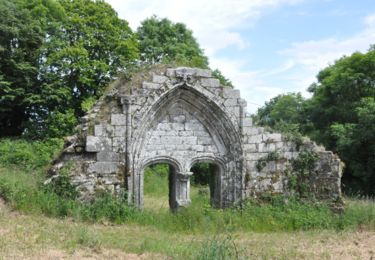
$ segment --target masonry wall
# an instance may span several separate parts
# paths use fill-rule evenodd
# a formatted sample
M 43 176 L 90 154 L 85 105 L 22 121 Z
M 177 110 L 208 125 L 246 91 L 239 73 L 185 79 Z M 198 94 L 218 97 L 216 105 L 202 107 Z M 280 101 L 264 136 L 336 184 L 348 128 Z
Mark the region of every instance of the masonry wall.
M 66 139 L 65 148 L 50 170 L 51 180 L 58 177 L 63 168 L 68 168 L 73 183 L 81 193 L 81 200 L 90 200 L 99 192 L 108 191 L 120 196 L 126 192 L 129 196 L 129 201 L 141 206 L 143 198 L 143 169 L 150 162 L 165 162 L 172 165 L 180 177 L 175 180 L 181 185 L 188 185 L 189 173 L 192 164 L 197 161 L 207 161 L 220 166 L 220 178 L 221 206 L 227 206 L 249 197 L 257 197 L 263 194 L 299 194 L 294 182 L 303 181 L 309 187 L 308 195 L 318 199 L 336 200 L 341 196 L 340 185 L 342 166 L 340 160 L 330 152 L 306 139 L 297 144 L 291 141 L 286 137 L 253 125 L 250 117 L 246 112 L 246 103 L 240 96 L 239 90 L 229 88 L 221 85 L 217 79 L 213 78 L 210 71 L 192 68 L 154 68 L 149 71 L 137 74 L 129 81 L 120 80 L 114 83 L 107 93 L 102 97 L 82 120 L 82 124 L 77 128 L 78 134 Z M 308 177 L 302 176 L 294 166 L 301 154 L 310 153 L 316 155 L 316 159 L 309 169 Z M 187 196 L 181 203 L 190 203 Z M 181 196 L 177 188 L 176 196 Z M 185 186 L 181 190 L 186 191 Z

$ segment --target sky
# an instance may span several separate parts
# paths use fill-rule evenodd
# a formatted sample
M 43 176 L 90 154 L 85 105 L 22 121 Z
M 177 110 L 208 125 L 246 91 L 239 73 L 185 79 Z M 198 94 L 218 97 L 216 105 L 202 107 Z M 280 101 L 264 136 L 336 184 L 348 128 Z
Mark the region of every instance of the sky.
M 241 97 L 247 101 L 249 113 L 253 113 L 267 101 L 280 94 L 292 92 L 301 92 L 306 98 L 310 95 L 306 90 L 314 82 L 319 71 L 344 55 L 349 55 L 355 51 L 366 52 L 371 44 L 375 44 L 375 0 L 191 0 L 187 1 L 175 0 L 106 0 L 117 12 L 121 18 L 127 20 L 131 28 L 135 31 L 143 20 L 155 15 L 161 18 L 167 18 L 176 23 L 181 22 L 187 25 L 208 57 L 212 69 L 218 68 L 241 91 Z

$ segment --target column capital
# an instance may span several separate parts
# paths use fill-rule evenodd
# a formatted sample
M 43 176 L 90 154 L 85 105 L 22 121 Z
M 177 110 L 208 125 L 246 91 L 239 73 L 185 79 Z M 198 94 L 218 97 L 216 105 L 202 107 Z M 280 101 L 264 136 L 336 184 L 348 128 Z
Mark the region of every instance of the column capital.
M 180 181 L 188 181 L 188 180 L 193 174 L 193 172 L 178 172 L 177 175 Z

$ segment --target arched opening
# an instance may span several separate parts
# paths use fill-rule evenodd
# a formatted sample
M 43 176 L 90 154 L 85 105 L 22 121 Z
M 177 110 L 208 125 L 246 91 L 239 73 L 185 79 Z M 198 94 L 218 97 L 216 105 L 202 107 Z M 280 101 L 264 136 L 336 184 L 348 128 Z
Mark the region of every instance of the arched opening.
M 193 173 L 190 179 L 191 191 L 191 198 L 193 206 L 198 206 L 197 204 L 203 206 L 209 204 L 213 207 L 218 208 L 222 208 L 221 195 L 221 175 L 222 168 L 216 163 L 209 161 L 198 162 L 194 163 L 190 170 Z
M 140 194 L 140 201 L 139 205 L 149 210 L 156 211 L 165 210 L 169 209 L 173 212 L 177 210 L 178 205 L 176 199 L 176 181 L 177 175 L 180 170 L 179 165 L 175 162 L 171 160 L 163 158 L 163 159 L 157 158 L 144 164 L 141 174 L 140 182 L 141 182 L 140 186 L 143 187 L 139 190 Z
M 156 211 L 167 209 L 171 207 L 171 189 L 170 184 L 171 180 L 171 176 L 173 176 L 173 166 L 165 163 L 158 163 L 147 166 L 144 170 L 144 208 L 149 210 Z
M 236 188 L 241 186 L 242 162 L 241 138 L 237 129 L 231 120 L 230 115 L 198 89 L 186 85 L 176 86 L 163 94 L 151 108 L 145 111 L 136 129 L 132 134 L 135 138 L 130 147 L 131 163 L 132 178 L 129 182 L 131 186 L 130 193 L 132 201 L 138 206 L 143 207 L 143 163 L 151 158 L 174 158 L 176 162 L 180 162 L 175 169 L 175 200 L 171 205 L 172 211 L 179 207 L 184 207 L 190 205 L 190 170 L 193 165 L 185 162 L 199 163 L 192 158 L 211 158 L 207 163 L 213 164 L 213 175 L 216 181 L 215 188 L 211 187 L 211 191 L 215 191 L 210 198 L 212 205 L 216 207 L 224 207 L 238 200 L 241 196 L 241 190 Z M 225 164 L 217 162 L 216 158 L 226 158 Z M 175 115 L 176 108 L 180 109 L 185 114 Z M 221 198 L 220 192 L 226 195 Z M 172 207 L 175 202 L 176 208 Z

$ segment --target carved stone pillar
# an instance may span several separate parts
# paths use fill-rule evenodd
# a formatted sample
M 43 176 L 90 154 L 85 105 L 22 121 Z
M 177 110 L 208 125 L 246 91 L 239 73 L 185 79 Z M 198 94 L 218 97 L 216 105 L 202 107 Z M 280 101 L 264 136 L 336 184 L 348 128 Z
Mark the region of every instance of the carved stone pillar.
M 177 207 L 186 207 L 191 203 L 190 196 L 190 176 L 194 173 L 190 172 L 180 172 L 178 173 L 177 174 L 177 178 L 176 182 L 177 190 L 176 188 Z

